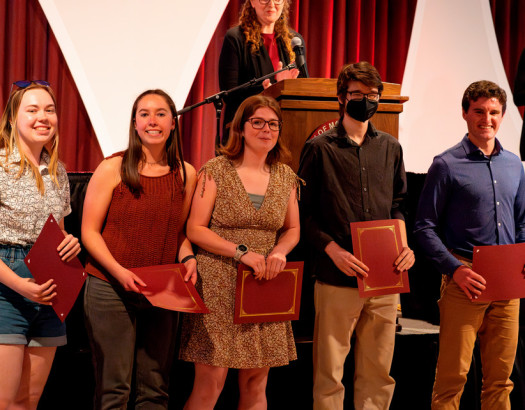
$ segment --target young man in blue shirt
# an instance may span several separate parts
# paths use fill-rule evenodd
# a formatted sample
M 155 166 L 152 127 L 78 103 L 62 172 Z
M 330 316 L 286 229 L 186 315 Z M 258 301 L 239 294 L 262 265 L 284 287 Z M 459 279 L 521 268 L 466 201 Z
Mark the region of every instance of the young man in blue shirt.
M 463 116 L 467 124 L 468 132 L 458 144 L 435 157 L 429 170 L 421 196 L 414 230 L 416 239 L 423 252 L 443 274 L 440 301 L 440 349 L 432 398 L 432 409 L 458 409 L 461 396 L 470 366 L 475 341 L 479 336 L 483 375 L 483 386 L 481 396 L 482 410 L 510 409 L 509 395 L 513 385 L 510 379 L 517 345 L 519 304 L 518 299 L 480 303 L 475 301 L 485 288 L 485 279 L 472 269 L 472 252 L 475 245 L 503 245 L 525 241 L 525 179 L 523 167 L 519 158 L 502 147 L 496 136 L 506 109 L 506 92 L 497 85 L 488 81 L 478 81 L 470 85 L 465 91 L 462 102 Z

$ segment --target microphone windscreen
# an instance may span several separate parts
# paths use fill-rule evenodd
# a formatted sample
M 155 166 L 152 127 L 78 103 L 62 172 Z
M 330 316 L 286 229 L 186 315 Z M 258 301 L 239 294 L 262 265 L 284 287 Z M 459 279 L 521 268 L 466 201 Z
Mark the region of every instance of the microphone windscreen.
M 301 47 L 302 45 L 302 41 L 299 37 L 295 36 L 297 37 L 293 37 L 291 41 L 292 48 Z

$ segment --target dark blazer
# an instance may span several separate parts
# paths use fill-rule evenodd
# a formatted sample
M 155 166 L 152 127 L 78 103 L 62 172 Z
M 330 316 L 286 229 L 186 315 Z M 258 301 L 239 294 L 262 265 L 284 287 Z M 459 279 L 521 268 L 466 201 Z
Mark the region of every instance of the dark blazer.
M 257 54 L 252 54 L 239 25 L 228 30 L 225 37 L 219 60 L 219 84 L 221 91 L 227 90 L 250 81 L 251 80 L 271 73 L 275 71 L 265 46 L 262 44 Z M 255 95 L 263 91 L 262 85 L 258 84 L 231 94 L 225 98 L 226 106 L 224 110 L 223 124 L 225 130 L 225 125 L 231 122 L 237 109 L 244 99 L 250 96 Z M 278 39 L 277 43 L 280 59 L 283 63 L 283 66 L 290 63 L 283 40 Z M 292 36 L 301 38 L 304 48 L 304 41 L 301 35 L 290 29 Z M 271 83 L 275 82 L 274 78 Z
M 513 94 L 514 102 L 517 106 L 525 105 L 525 48 L 521 54 L 519 62 L 515 81 L 514 86 Z M 525 160 L 525 122 L 522 130 L 520 144 L 520 151 L 521 161 Z

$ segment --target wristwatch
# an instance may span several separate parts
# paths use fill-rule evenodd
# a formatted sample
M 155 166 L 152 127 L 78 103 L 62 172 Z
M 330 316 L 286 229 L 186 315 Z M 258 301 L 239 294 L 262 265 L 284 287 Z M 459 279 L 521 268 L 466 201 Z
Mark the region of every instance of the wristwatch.
M 236 248 L 236 251 L 234 255 L 234 260 L 238 262 L 240 261 L 241 257 L 247 253 L 248 252 L 248 248 L 247 246 L 243 244 L 239 244 Z

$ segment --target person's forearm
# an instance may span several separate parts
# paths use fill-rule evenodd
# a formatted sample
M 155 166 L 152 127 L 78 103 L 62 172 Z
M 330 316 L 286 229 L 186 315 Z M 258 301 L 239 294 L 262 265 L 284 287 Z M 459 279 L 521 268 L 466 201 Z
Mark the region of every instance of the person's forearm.
M 223 238 L 206 227 L 200 226 L 188 227 L 186 234 L 189 240 L 201 248 L 211 253 L 218 255 L 229 257 L 233 257 L 235 254 L 237 245 Z
M 178 261 L 182 261 L 186 256 L 193 255 L 193 250 L 192 245 L 190 241 L 186 236 L 183 231 L 180 231 L 178 237 L 178 243 L 180 244 L 178 254 Z
M 335 239 L 331 235 L 321 230 L 317 222 L 312 216 L 303 221 L 302 227 L 303 235 L 308 243 L 319 252 L 324 252 L 326 245 Z
M 100 233 L 96 232 L 82 231 L 82 241 L 86 249 L 93 258 L 110 274 L 114 277 L 117 277 L 118 272 L 124 268 L 116 260 L 109 250 L 105 241 Z
M 294 227 L 282 232 L 279 238 L 277 243 L 272 250 L 272 252 L 278 252 L 287 255 L 292 251 L 299 241 L 300 229 L 299 227 Z
M 462 265 L 449 251 L 438 236 L 432 229 L 428 228 L 429 229 L 416 229 L 414 236 L 418 244 L 418 246 L 423 252 L 426 258 L 429 259 L 440 272 L 451 276 L 458 267 Z

